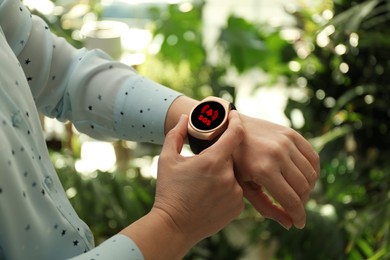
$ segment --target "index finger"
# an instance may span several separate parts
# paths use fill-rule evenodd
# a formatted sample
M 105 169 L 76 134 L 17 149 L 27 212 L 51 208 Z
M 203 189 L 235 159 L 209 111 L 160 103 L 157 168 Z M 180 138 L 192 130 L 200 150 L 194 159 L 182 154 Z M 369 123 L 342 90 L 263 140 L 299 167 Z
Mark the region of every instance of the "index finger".
M 204 151 L 204 153 L 215 153 L 219 154 L 223 156 L 230 156 L 242 141 L 244 137 L 244 131 L 238 112 L 233 110 L 229 115 L 229 122 L 228 127 L 218 140 L 211 146 Z
M 187 136 L 187 128 L 188 116 L 183 114 L 180 118 L 179 121 L 176 126 L 167 133 L 162 149 L 160 156 L 162 155 L 174 153 L 172 154 L 180 154 L 182 148 L 184 144 L 186 136 Z

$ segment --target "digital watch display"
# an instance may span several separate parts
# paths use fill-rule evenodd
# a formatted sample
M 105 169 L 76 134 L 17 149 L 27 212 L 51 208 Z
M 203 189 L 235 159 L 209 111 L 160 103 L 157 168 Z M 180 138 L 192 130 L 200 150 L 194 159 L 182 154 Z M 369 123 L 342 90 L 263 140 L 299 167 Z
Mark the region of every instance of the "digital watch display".
M 226 129 L 228 125 L 228 114 L 234 107 L 231 103 L 221 98 L 215 97 L 208 97 L 201 101 L 198 105 L 194 107 L 190 114 L 189 118 L 188 129 L 188 138 L 191 149 L 196 155 L 208 147 L 213 144 Z
M 212 130 L 218 127 L 224 121 L 226 116 L 225 107 L 221 103 L 214 101 L 207 101 L 203 103 L 194 109 L 191 115 L 191 121 L 194 127 L 199 130 L 206 131 Z

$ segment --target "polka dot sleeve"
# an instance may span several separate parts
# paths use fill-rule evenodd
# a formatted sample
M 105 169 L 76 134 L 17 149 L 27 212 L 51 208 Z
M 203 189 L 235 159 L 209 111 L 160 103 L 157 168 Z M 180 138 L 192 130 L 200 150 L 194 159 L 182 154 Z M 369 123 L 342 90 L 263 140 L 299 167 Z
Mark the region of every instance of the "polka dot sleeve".
M 137 246 L 134 242 L 124 235 L 119 234 L 109 239 L 104 242 L 98 247 L 77 257 L 71 258 L 73 260 L 100 260 L 98 259 L 104 260 L 109 259 L 122 260 L 143 260 L 144 258 Z M 123 249 L 128 249 L 126 250 L 117 250 L 118 248 Z M 129 259 L 129 255 L 132 257 Z
M 69 201 L 51 162 L 44 138 L 36 106 L 48 115 L 64 120 L 73 120 L 79 128 L 97 137 L 109 136 L 119 138 L 123 136 L 128 138 L 144 140 L 161 140 L 161 134 L 165 113 L 173 99 L 179 94 L 139 76 L 130 68 L 113 61 L 104 53 L 97 51 L 75 50 L 63 40 L 52 35 L 41 19 L 32 16 L 19 0 L 0 0 L 0 140 L 2 152 L 0 159 L 0 259 L 64 259 L 72 257 L 79 259 L 143 259 L 142 254 L 132 240 L 122 235 L 116 235 L 95 248 L 92 233 L 86 224 L 80 219 Z M 131 134 L 127 132 L 133 123 L 135 129 Z M 147 131 L 152 126 L 148 136 L 144 135 L 141 130 Z M 146 107 L 139 107 L 135 104 L 142 104 Z M 156 112 L 153 116 L 147 112 Z
M 99 259 L 143 259 L 142 254 L 132 240 L 122 235 L 116 235 L 95 248 L 93 236 L 90 229 L 78 216 L 68 199 L 52 164 L 48 152 L 40 123 L 39 116 L 28 82 L 19 62 L 7 42 L 0 25 L 0 80 L 0 141 L 2 152 L 0 158 L 0 259 L 66 259 L 71 257 L 82 260 Z M 0 17 L 2 4 L 0 0 Z
M 164 139 L 165 118 L 170 104 L 181 94 L 143 77 L 135 72 L 132 68 L 113 60 L 104 52 L 97 50 L 75 49 L 63 39 L 52 34 L 43 20 L 38 17 L 30 15 L 28 10 L 21 5 L 19 1 L 4 0 L 0 16 L 0 22 L 8 41 L 22 66 L 36 103 L 39 110 L 48 116 L 57 118 L 62 121 L 71 120 L 78 130 L 98 139 L 125 139 L 142 142 L 162 143 Z M 10 15 L 14 12 L 18 15 Z

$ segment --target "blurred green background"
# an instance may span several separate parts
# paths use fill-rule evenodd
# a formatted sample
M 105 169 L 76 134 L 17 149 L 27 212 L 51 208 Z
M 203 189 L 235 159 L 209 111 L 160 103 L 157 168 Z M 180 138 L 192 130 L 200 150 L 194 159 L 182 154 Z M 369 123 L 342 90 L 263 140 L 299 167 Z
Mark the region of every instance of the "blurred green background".
M 249 205 L 241 216 L 218 234 L 201 242 L 188 253 L 187 259 L 390 259 L 390 123 L 390 2 L 385 0 L 338 0 L 282 2 L 284 14 L 289 20 L 288 24 L 276 24 L 269 21 L 260 21 L 232 13 L 218 29 L 213 44 L 205 44 L 205 9 L 208 1 L 178 1 L 174 3 L 134 1 L 58 1 L 40 1 L 45 8 L 31 10 L 45 19 L 55 33 L 67 38 L 73 45 L 80 47 L 88 43 L 82 29 L 86 22 L 108 20 L 120 21 L 129 27 L 140 29 L 136 37 L 147 36 L 143 47 L 120 48 L 120 54 L 117 58 L 135 66 L 140 73 L 198 99 L 208 95 L 222 96 L 234 101 L 245 83 L 239 79 L 260 75 L 248 95 L 253 97 L 256 90 L 283 86 L 282 94 L 286 100 L 284 113 L 290 125 L 311 141 L 321 156 L 321 177 L 306 208 L 308 213 L 306 229 L 287 231 L 256 213 Z M 81 157 L 81 148 L 85 139 L 68 124 L 59 134 L 48 133 L 47 141 L 52 153 L 52 158 L 70 199 L 80 216 L 92 228 L 98 244 L 147 212 L 153 204 L 155 177 L 143 173 L 150 168 L 160 150 L 159 146 L 121 141 L 113 143 L 116 165 L 108 170 L 95 170 L 83 175 L 76 166 Z

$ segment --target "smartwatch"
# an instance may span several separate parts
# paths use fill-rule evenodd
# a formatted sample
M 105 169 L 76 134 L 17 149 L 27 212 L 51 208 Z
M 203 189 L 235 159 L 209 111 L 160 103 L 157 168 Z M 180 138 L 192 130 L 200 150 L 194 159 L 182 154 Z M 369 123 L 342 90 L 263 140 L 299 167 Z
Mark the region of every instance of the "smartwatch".
M 233 104 L 221 98 L 211 96 L 204 99 L 196 106 L 192 110 L 189 116 L 188 129 L 188 141 L 191 149 L 194 154 L 198 154 L 205 149 L 213 144 L 222 134 L 227 129 L 228 123 L 228 118 L 229 112 L 235 108 Z

